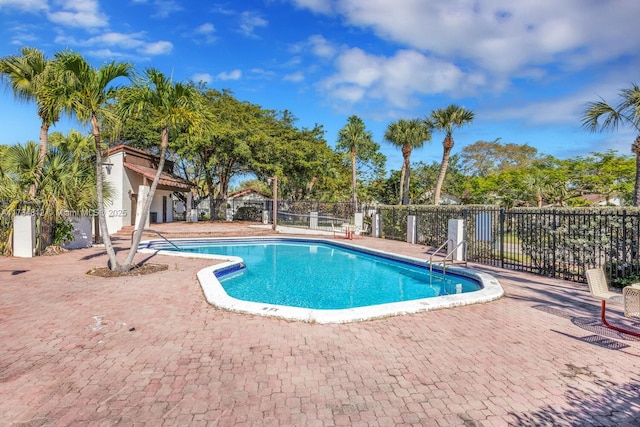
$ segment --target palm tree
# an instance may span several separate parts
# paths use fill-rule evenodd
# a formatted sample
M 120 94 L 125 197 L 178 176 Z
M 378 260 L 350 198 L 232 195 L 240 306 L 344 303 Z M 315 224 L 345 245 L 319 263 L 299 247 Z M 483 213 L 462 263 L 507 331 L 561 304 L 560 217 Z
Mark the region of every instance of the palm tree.
M 541 171 L 536 170 L 526 176 L 524 182 L 526 188 L 525 200 L 532 194 L 537 207 L 542 208 L 545 197 L 553 190 L 553 186 L 548 176 L 547 176 Z
M 0 161 L 0 166 L 7 181 L 0 189 L 0 199 L 16 201 L 34 201 L 34 196 L 29 193 L 29 189 L 33 187 L 35 181 L 40 179 L 37 175 L 39 167 L 38 154 L 39 151 L 37 146 L 34 142 L 30 142 L 24 145 L 19 145 L 9 146 L 4 150 L 2 158 Z
M 41 183 L 38 201 L 42 202 L 43 216 L 49 219 L 58 220 L 62 211 L 83 211 L 95 207 L 95 177 L 91 170 L 91 164 L 84 159 L 75 156 L 70 152 L 54 148 L 48 151 L 41 169 Z M 31 142 L 23 146 L 19 145 L 7 147 L 0 165 L 9 180 L 1 187 L 0 198 L 16 201 L 35 201 L 25 191 L 32 186 L 36 177 L 39 149 L 35 143 Z
M 143 114 L 160 133 L 161 147 L 159 164 L 148 194 L 145 200 L 141 216 L 143 220 L 148 217 L 152 202 L 164 165 L 167 150 L 169 143 L 169 134 L 185 130 L 190 131 L 201 130 L 206 123 L 206 111 L 199 91 L 194 85 L 175 83 L 160 72 L 152 68 L 145 71 L 146 79 L 138 81 L 134 86 L 124 88 L 119 92 L 117 107 L 120 116 L 125 119 L 129 117 L 136 118 Z M 121 268 L 126 271 L 134 268 L 133 260 L 144 230 L 144 222 L 135 232 L 129 253 Z
M 372 142 L 372 135 L 370 131 L 367 131 L 364 123 L 360 117 L 354 115 L 348 118 L 348 122 L 339 132 L 338 141 L 336 147 L 339 150 L 344 150 L 348 151 L 350 159 L 352 172 L 352 200 L 354 211 L 357 211 L 357 169 L 356 165 L 360 148 Z
M 423 146 L 424 142 L 431 140 L 431 129 L 422 121 L 418 119 L 412 119 L 410 120 L 402 119 L 389 125 L 385 133 L 385 138 L 395 146 L 401 148 L 404 161 L 402 166 L 400 182 L 400 194 L 401 204 L 405 205 L 409 204 L 410 162 L 410 159 L 413 148 L 419 148 Z
M 595 102 L 589 102 L 583 116 L 583 126 L 592 132 L 618 129 L 618 125 L 625 124 L 635 129 L 638 134 L 631 146 L 631 150 L 636 157 L 636 166 L 634 190 L 633 205 L 637 207 L 640 206 L 640 88 L 637 84 L 633 83 L 631 88 L 621 90 L 620 94 L 621 100 L 616 107 L 611 106 L 603 100 Z M 604 118 L 603 122 L 599 123 L 600 117 Z
M 44 53 L 37 49 L 24 46 L 21 50 L 21 55 L 10 55 L 0 59 L 0 73 L 7 81 L 17 99 L 29 102 L 36 101 L 38 112 L 41 122 L 39 138 L 40 144 L 38 155 L 38 165 L 35 170 L 36 178 L 29 190 L 30 196 L 35 196 L 38 190 L 42 168 L 48 149 L 48 133 L 50 126 L 56 123 L 60 116 L 61 106 L 57 99 L 45 99 L 48 93 L 47 88 L 60 83 L 57 75 L 52 69 L 52 62 L 45 57 Z
M 96 188 L 99 224 L 109 261 L 110 268 L 117 271 L 121 271 L 108 231 L 104 207 L 102 162 L 102 151 L 100 127 L 100 121 L 105 111 L 105 106 L 109 100 L 115 97 L 117 90 L 112 84 L 114 80 L 120 77 L 131 77 L 133 70 L 132 64 L 111 62 L 95 69 L 79 53 L 68 51 L 55 54 L 55 62 L 56 72 L 65 80 L 65 85 L 51 88 L 45 99 L 56 99 L 63 103 L 64 111 L 74 115 L 81 123 L 86 124 L 90 123 L 92 132 L 96 158 Z
M 434 194 L 434 204 L 438 205 L 440 201 L 440 197 L 442 188 L 446 174 L 451 151 L 454 145 L 454 141 L 452 137 L 453 130 L 470 123 L 474 118 L 474 112 L 463 107 L 452 104 L 445 108 L 441 108 L 433 111 L 429 117 L 424 120 L 427 125 L 432 128 L 445 133 L 445 137 L 443 141 L 443 156 Z

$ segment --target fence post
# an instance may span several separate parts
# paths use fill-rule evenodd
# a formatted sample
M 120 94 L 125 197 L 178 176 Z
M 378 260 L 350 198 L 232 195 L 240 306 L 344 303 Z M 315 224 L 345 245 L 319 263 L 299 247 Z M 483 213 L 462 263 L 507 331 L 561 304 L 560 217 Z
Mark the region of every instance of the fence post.
M 417 217 L 414 215 L 409 215 L 407 218 L 407 230 L 406 241 L 409 243 L 415 244 L 417 241 Z
M 448 224 L 448 243 L 447 247 L 448 253 L 452 254 L 452 260 L 458 260 L 465 261 L 464 256 L 464 244 L 460 244 L 464 239 L 464 219 L 449 219 Z
M 374 213 L 372 216 L 372 237 L 379 238 L 381 237 L 382 224 L 381 217 L 380 213 Z
M 310 212 L 310 215 L 309 219 L 310 223 L 309 226 L 311 230 L 314 230 L 318 228 L 318 212 Z
M 499 229 L 499 247 L 500 267 L 504 269 L 504 251 L 505 229 L 505 220 L 506 218 L 505 211 L 502 207 L 500 210 L 499 222 L 500 220 Z

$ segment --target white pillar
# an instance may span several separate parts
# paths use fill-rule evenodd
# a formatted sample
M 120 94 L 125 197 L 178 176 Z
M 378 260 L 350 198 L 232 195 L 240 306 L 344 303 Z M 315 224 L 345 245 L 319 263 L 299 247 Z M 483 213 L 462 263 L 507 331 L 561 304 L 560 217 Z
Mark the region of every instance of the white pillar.
M 372 217 L 372 232 L 371 236 L 373 237 L 380 238 L 382 235 L 382 219 L 380 214 L 378 213 L 374 213 Z
M 146 218 L 142 218 L 142 212 L 147 198 L 150 190 L 150 186 L 140 185 L 138 188 L 138 195 L 136 213 L 136 218 L 135 223 L 136 229 L 141 228 L 149 228 L 149 215 L 146 216 Z
M 363 213 L 359 212 L 356 212 L 354 215 L 354 224 L 356 228 L 362 229 L 363 225 Z
M 464 220 L 460 219 L 450 219 L 448 222 L 448 237 L 449 241 L 448 243 L 447 252 L 452 255 L 452 260 L 464 261 L 464 245 L 460 243 L 464 240 Z
M 417 241 L 417 217 L 414 215 L 409 215 L 407 218 L 407 232 L 406 241 L 409 243 L 415 244 Z
M 186 222 L 191 222 L 191 216 L 192 208 L 193 196 L 191 192 L 188 192 L 186 198 L 186 203 L 185 218 Z
M 36 241 L 35 216 L 27 215 L 15 215 L 13 222 L 14 229 L 13 234 L 13 256 L 17 257 L 30 258 L 35 256 Z
M 315 230 L 318 228 L 318 212 L 310 212 L 310 229 Z

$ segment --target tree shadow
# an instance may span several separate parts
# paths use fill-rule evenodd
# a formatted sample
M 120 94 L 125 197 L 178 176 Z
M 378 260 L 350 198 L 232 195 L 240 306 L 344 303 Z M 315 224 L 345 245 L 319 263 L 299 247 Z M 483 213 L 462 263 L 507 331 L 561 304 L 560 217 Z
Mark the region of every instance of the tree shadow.
M 617 384 L 609 381 L 596 378 L 591 383 L 598 391 L 586 391 L 570 385 L 565 394 L 569 408 L 558 408 L 548 405 L 536 411 L 522 414 L 509 413 L 517 421 L 513 424 L 519 426 L 633 426 L 640 425 L 640 386 L 636 377 L 624 384 Z M 568 371 L 562 375 L 569 376 L 594 376 L 588 369 L 568 365 Z
M 8 272 L 12 274 L 10 275 L 16 275 L 25 273 L 29 271 L 30 270 L 0 270 L 0 272 Z

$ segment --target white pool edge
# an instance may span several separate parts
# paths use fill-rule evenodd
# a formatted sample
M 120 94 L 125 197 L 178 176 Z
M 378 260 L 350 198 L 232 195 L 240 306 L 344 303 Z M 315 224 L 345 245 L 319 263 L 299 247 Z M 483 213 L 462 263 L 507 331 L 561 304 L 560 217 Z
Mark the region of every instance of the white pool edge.
M 141 248 L 138 252 L 193 258 L 200 258 L 220 260 L 225 262 L 204 268 L 196 273 L 207 302 L 216 307 L 235 312 L 324 324 L 355 322 L 456 307 L 493 301 L 498 299 L 504 295 L 504 291 L 496 278 L 488 274 L 456 266 L 447 266 L 448 272 L 478 280 L 483 288 L 477 291 L 428 298 L 347 309 L 326 310 L 301 308 L 240 300 L 228 295 L 215 275 L 217 271 L 236 266 L 244 261 L 239 257 L 177 252 L 145 248 Z M 196 241 L 233 241 L 288 240 L 321 242 L 379 255 L 394 259 L 406 261 L 420 265 L 428 265 L 427 261 L 411 257 L 322 238 L 297 238 L 279 237 L 223 238 L 197 238 L 171 239 L 178 244 L 182 241 L 189 242 Z M 157 240 L 141 242 L 141 246 L 153 242 L 160 242 Z

